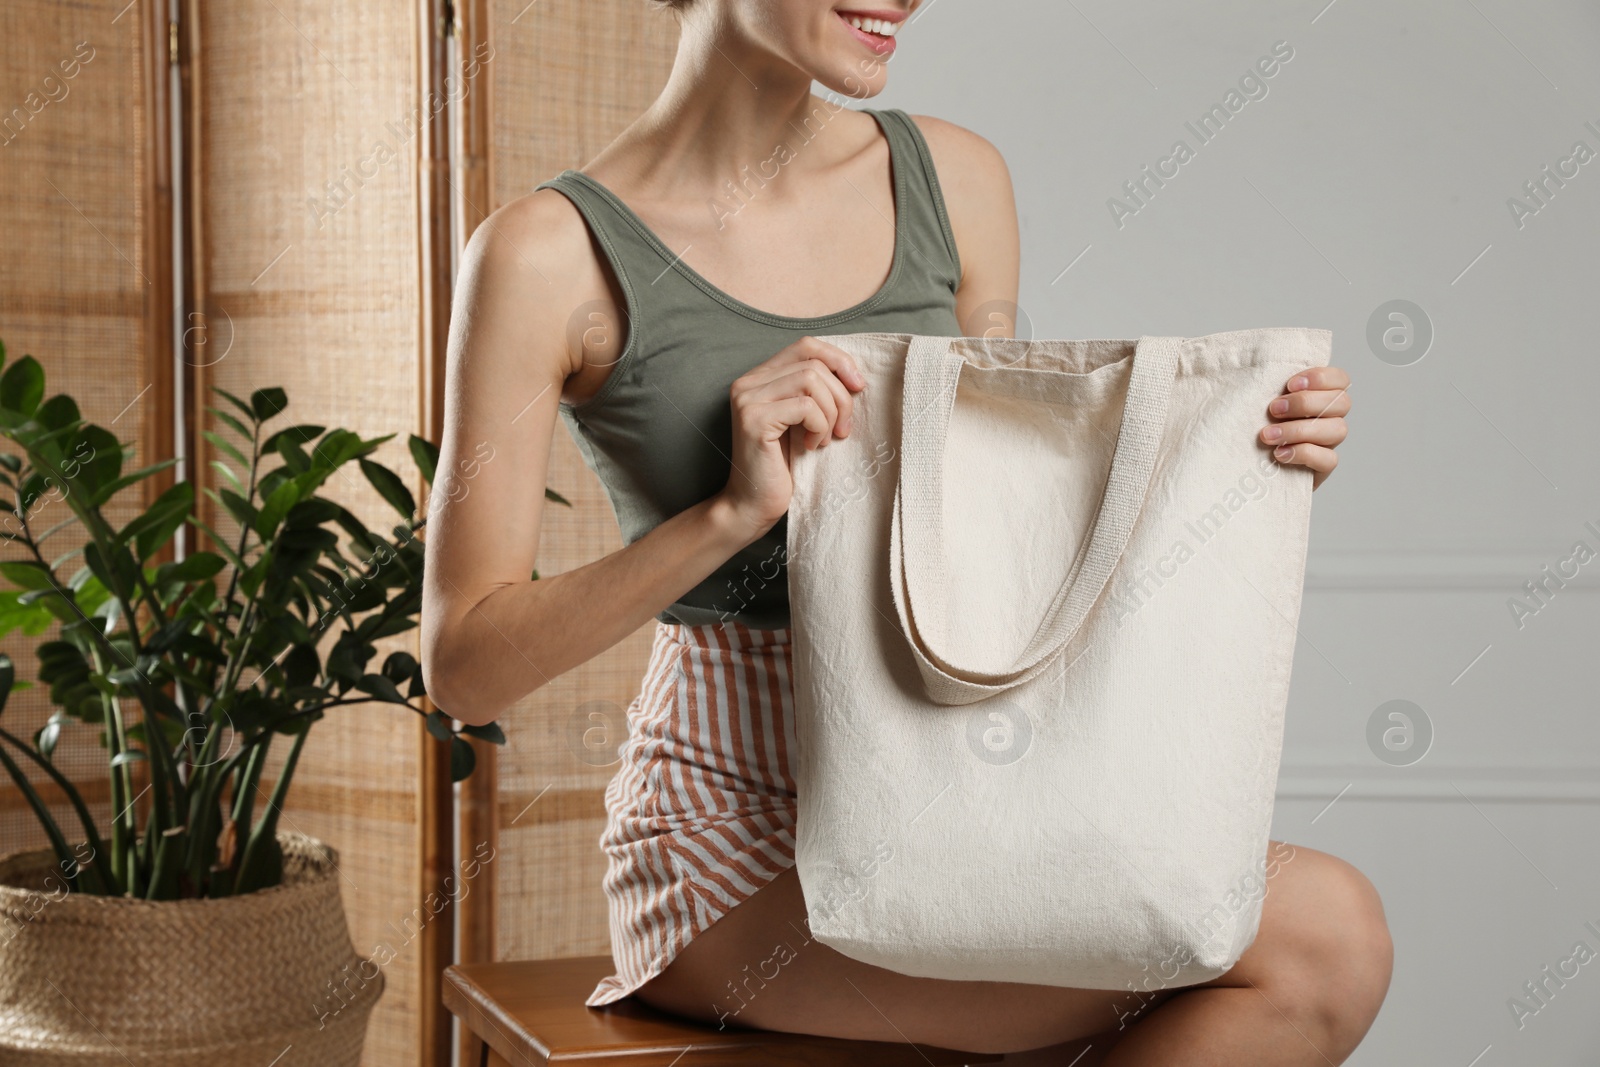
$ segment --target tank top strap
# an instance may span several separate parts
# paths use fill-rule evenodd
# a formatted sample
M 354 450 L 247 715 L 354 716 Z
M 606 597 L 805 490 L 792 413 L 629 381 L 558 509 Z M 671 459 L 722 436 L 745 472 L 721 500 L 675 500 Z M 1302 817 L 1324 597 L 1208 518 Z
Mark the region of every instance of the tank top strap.
M 961 269 L 955 240 L 930 150 L 922 133 L 912 118 L 904 110 L 862 108 L 865 112 L 877 116 L 890 144 L 893 163 L 896 168 L 904 168 L 907 194 L 905 233 L 916 250 L 910 258 L 923 261 L 923 267 L 937 266 L 939 275 L 947 272 L 956 287 L 960 285 Z
M 676 284 L 676 276 L 655 285 L 674 263 L 628 208 L 605 187 L 580 171 L 568 169 L 537 185 L 536 190 L 551 188 L 566 196 L 583 217 L 621 291 L 624 303 L 621 310 L 627 325 L 625 346 L 628 351 L 641 344 L 640 332 L 678 302 L 687 299 Z

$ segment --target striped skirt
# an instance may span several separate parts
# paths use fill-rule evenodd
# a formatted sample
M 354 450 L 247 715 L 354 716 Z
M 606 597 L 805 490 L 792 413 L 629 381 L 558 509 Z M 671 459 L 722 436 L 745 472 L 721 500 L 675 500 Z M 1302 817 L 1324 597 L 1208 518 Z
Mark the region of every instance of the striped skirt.
M 790 757 L 794 744 L 790 629 L 760 630 L 733 623 L 693 626 L 658 622 L 642 690 L 628 707 L 628 738 L 621 751 L 621 765 L 605 791 L 607 824 L 600 843 L 609 860 L 605 882 L 615 974 L 603 980 L 586 1001 L 592 1006 L 606 1005 L 630 994 L 665 968 L 683 947 L 733 907 L 794 863 L 796 796 Z

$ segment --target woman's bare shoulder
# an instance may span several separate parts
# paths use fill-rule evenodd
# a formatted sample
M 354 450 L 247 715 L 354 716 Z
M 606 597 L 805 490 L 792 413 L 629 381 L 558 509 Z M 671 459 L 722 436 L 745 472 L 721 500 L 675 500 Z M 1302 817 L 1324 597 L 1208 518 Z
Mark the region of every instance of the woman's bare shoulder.
M 1009 170 L 999 150 L 983 136 L 953 123 L 932 116 L 911 115 L 929 148 L 961 263 L 961 291 L 966 297 L 964 304 L 997 299 L 1015 302 L 1019 238 L 1014 193 Z
M 964 127 L 940 118 L 923 115 L 910 115 L 927 142 L 942 187 L 947 193 L 953 189 L 978 193 L 997 192 L 1002 186 L 1008 198 L 1011 194 L 1011 182 L 1008 168 L 999 150 L 984 137 Z
M 514 199 L 493 212 L 477 226 L 463 253 L 458 286 L 457 313 L 471 323 L 498 325 L 497 334 L 520 337 L 520 358 L 552 359 L 564 377 L 587 370 L 581 355 L 570 350 L 568 336 L 573 318 L 583 309 L 611 299 L 611 287 L 583 216 L 569 199 L 555 189 L 542 189 Z
M 594 258 L 585 221 L 571 200 L 555 189 L 545 188 L 519 197 L 498 208 L 480 223 L 470 239 L 465 253 L 469 262 L 525 271 L 536 281 L 543 279 L 548 285 L 569 277 L 586 261 L 593 264 Z

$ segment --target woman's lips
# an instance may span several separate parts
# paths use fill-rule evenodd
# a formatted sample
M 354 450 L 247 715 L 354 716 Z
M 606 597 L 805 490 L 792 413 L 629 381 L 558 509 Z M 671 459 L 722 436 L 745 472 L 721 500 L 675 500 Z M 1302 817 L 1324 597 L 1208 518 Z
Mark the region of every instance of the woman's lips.
M 841 23 L 853 36 L 876 54 L 885 56 L 894 52 L 897 43 L 892 35 L 876 33 L 852 25 L 849 19 L 854 18 L 871 21 L 872 16 L 850 11 L 835 11 Z M 885 19 L 881 21 L 887 22 L 892 21 Z

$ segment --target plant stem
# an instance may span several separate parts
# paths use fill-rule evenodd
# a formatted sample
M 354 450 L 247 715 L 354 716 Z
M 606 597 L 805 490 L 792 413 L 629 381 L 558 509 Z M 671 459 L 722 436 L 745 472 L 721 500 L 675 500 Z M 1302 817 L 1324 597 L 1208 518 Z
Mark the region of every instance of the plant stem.
M 75 873 L 77 869 L 76 861 L 52 814 L 24 775 L 19 767 L 4 750 L 0 747 L 0 762 L 11 776 L 33 809 L 48 837 L 63 871 L 75 884 L 76 880 Z
M 82 826 L 86 841 L 95 855 L 88 869 L 92 875 L 93 888 L 84 888 L 88 892 L 104 894 L 110 892 L 102 858 L 108 855 L 105 845 L 99 834 L 96 824 L 81 795 L 71 781 L 38 752 L 8 731 L 0 728 L 0 739 L 12 745 L 42 769 L 63 791 L 72 805 Z
M 251 831 L 244 855 L 241 860 L 233 888 L 234 895 L 262 887 L 256 883 L 254 866 L 262 848 L 269 847 L 263 842 L 274 841 L 278 819 L 302 749 L 309 734 L 309 728 L 297 734 L 267 804 L 267 808 Z

